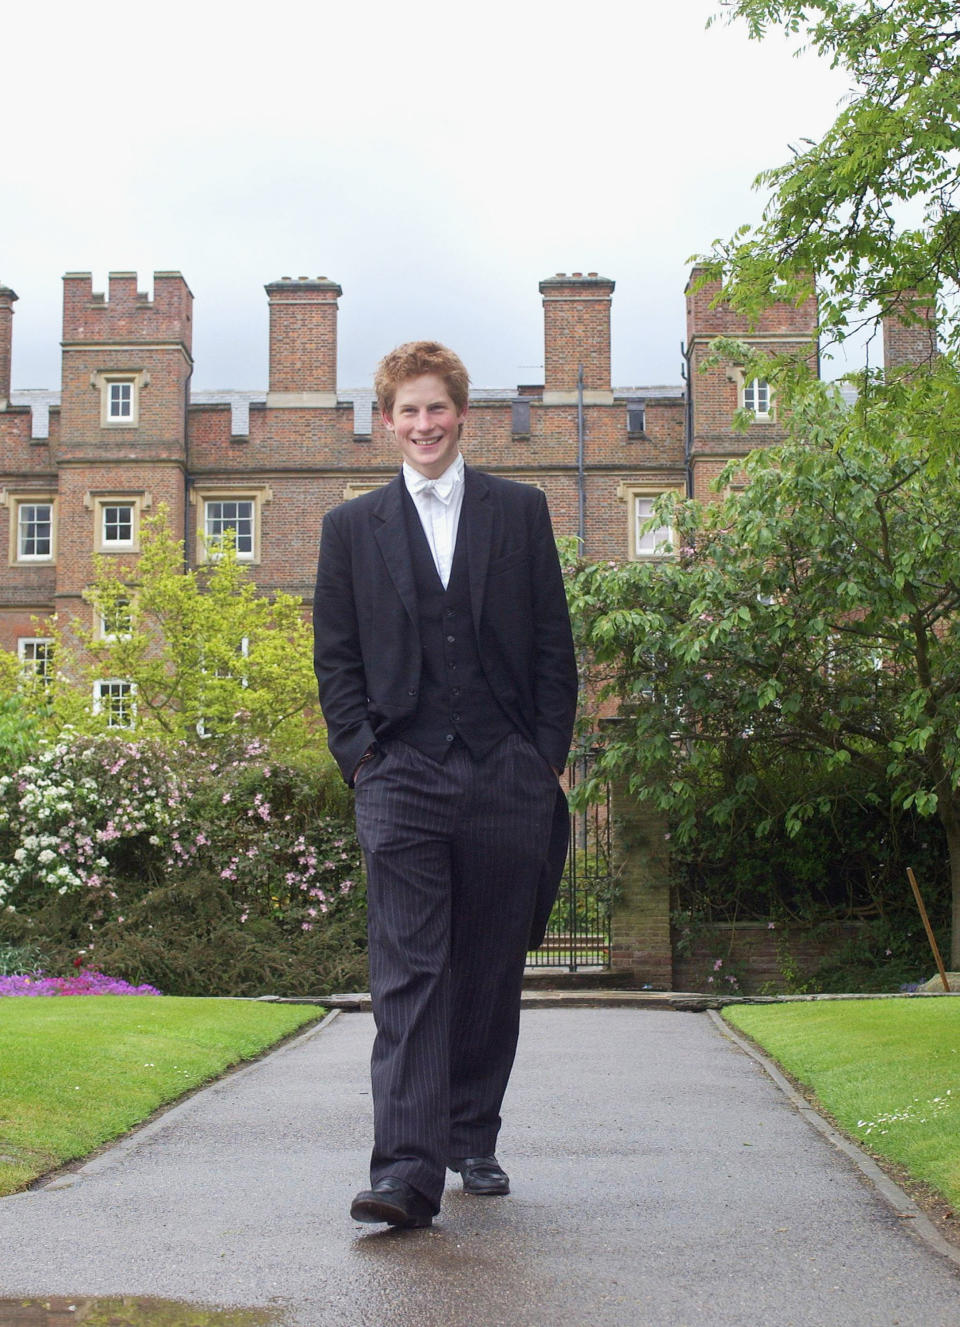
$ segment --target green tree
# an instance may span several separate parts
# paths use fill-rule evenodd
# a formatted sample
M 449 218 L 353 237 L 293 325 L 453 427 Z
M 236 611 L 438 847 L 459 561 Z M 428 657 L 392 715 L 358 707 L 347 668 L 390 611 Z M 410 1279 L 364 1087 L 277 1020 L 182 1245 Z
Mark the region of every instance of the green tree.
M 582 647 L 591 656 L 606 694 L 618 698 L 621 721 L 599 737 L 601 749 L 594 776 L 624 778 L 637 798 L 650 799 L 675 817 L 680 835 L 690 835 L 706 799 L 712 818 L 723 823 L 755 806 L 762 775 L 787 757 L 809 754 L 811 783 L 781 811 L 791 833 L 837 798 L 862 795 L 941 820 L 947 840 L 952 878 L 952 965 L 960 968 L 960 545 L 956 537 L 960 456 L 942 443 L 960 427 L 960 380 L 949 360 L 933 372 L 874 392 L 868 379 L 852 411 L 830 385 L 812 383 L 794 405 L 788 443 L 746 459 L 747 487 L 721 503 L 664 502 L 653 520 L 673 524 L 677 555 L 654 563 L 584 567 L 573 576 L 569 592 Z M 754 823 L 761 836 L 772 827 L 766 811 Z M 731 775 L 721 787 L 718 769 Z
M 955 0 L 730 0 L 721 11 L 730 21 L 744 20 L 752 38 L 761 38 L 776 24 L 792 35 L 803 33 L 814 50 L 851 76 L 852 90 L 832 125 L 818 142 L 806 138 L 788 162 L 760 174 L 755 185 L 771 194 L 760 225 L 743 227 L 730 241 L 716 243 L 707 260 L 711 275 L 724 279 L 723 298 L 748 315 L 775 298 L 804 298 L 811 273 L 816 273 L 822 333 L 836 341 L 890 309 L 904 310 L 903 295 L 917 291 L 923 303 L 939 292 L 940 329 L 947 344 L 955 344 L 958 330 L 956 296 L 960 272 L 960 11 Z
M 98 560 L 94 582 L 85 594 L 106 632 L 87 630 L 75 622 L 54 626 L 56 674 L 43 683 L 32 677 L 21 683 L 21 703 L 46 735 L 56 735 L 65 725 L 82 732 L 99 731 L 127 715 L 111 714 L 108 703 L 95 712 L 90 702 L 96 679 L 118 679 L 130 684 L 137 735 L 195 742 L 202 737 L 269 737 L 276 750 L 291 752 L 321 742 L 310 629 L 303 617 L 301 600 L 279 592 L 271 597 L 260 594 L 228 540 L 217 551 L 217 556 L 198 570 L 184 570 L 183 544 L 172 537 L 165 508 L 143 521 L 140 555 L 128 565 L 112 557 Z M 0 670 L 0 685 L 10 694 L 15 661 L 8 658 Z

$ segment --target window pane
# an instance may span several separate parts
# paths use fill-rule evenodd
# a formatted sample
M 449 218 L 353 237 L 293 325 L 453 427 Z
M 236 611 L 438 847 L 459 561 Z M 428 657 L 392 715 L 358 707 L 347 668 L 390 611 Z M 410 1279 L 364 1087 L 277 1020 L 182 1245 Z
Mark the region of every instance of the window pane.
M 22 504 L 19 509 L 18 517 L 19 531 L 19 556 L 23 558 L 43 558 L 51 556 L 52 546 L 52 504 Z
M 96 693 L 98 704 L 97 708 L 106 714 L 108 727 L 130 728 L 133 726 L 134 706 L 132 692 L 132 685 L 128 682 L 116 680 L 98 682 Z
M 53 641 L 46 639 L 23 639 L 18 642 L 18 652 L 25 673 L 37 675 L 46 685 L 51 680 L 53 673 Z
M 211 501 L 206 504 L 206 534 L 208 542 L 215 547 L 229 529 L 234 531 L 235 545 L 238 555 L 252 555 L 254 547 L 254 501 L 234 501 Z
M 756 378 L 744 384 L 744 408 L 758 414 L 765 414 L 769 413 L 770 394 L 768 380 Z
M 112 419 L 126 419 L 132 417 L 132 383 L 116 383 L 109 384 L 108 407 L 108 416 Z
M 652 516 L 656 499 L 652 497 L 637 497 L 635 501 L 636 541 L 636 556 L 650 556 L 664 551 L 663 546 L 672 542 L 672 533 L 669 527 L 663 526 L 655 527 L 644 532 L 643 527 Z
M 103 543 L 132 543 L 133 533 L 133 506 L 129 504 L 107 506 L 103 507 Z

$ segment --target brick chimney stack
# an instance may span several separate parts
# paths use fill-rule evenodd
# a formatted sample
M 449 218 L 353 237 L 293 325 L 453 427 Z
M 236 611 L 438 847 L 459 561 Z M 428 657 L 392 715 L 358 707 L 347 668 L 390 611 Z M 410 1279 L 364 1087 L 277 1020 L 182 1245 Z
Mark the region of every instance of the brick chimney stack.
M 610 312 L 614 281 L 594 273 L 559 273 L 540 282 L 539 289 L 544 299 L 545 374 L 543 400 L 545 404 L 569 404 L 576 401 L 578 365 L 582 365 L 584 377 L 584 401 L 588 404 L 612 405 Z
M 11 384 L 12 335 L 13 304 L 18 298 L 15 292 L 8 287 L 0 285 L 0 409 L 5 409 L 9 400 Z
M 929 364 L 937 355 L 937 331 L 934 301 L 928 296 L 920 296 L 914 291 L 904 291 L 898 296 L 891 309 L 882 319 L 884 366 L 887 372 L 894 370 Z
M 317 278 L 301 277 L 296 279 L 285 277 L 266 286 L 270 309 L 268 407 L 334 407 L 337 403 L 337 301 L 343 291 L 340 285 L 322 276 Z

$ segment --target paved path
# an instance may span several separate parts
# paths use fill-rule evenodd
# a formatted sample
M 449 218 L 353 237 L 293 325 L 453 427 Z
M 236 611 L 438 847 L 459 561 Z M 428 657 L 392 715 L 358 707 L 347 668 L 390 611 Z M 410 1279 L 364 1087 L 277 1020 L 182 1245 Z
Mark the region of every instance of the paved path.
M 500 1155 L 511 1174 L 514 1194 L 506 1199 L 468 1199 L 451 1176 L 440 1221 L 431 1230 L 403 1232 L 354 1225 L 347 1216 L 348 1200 L 365 1179 L 371 1118 L 367 1065 L 373 1030 L 368 1014 L 343 1014 L 274 1054 L 202 1092 L 52 1187 L 0 1200 L 0 1296 L 143 1294 L 229 1305 L 275 1305 L 289 1327 L 753 1327 L 959 1327 L 960 1270 L 924 1245 L 843 1155 L 813 1129 L 766 1075 L 704 1015 L 665 1011 L 561 1008 L 524 1011 L 518 1061 L 506 1103 Z

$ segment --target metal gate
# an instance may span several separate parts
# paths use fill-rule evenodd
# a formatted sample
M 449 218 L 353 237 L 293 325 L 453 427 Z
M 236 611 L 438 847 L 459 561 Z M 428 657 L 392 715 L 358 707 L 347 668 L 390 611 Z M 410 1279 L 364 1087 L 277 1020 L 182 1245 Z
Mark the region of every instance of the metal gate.
M 610 799 L 609 788 L 604 799 L 581 811 L 570 812 L 570 844 L 564 873 L 542 947 L 527 955 L 527 967 L 575 972 L 607 969 L 610 965 L 611 919 L 613 887 Z M 565 785 L 571 790 L 586 776 L 590 757 L 579 757 L 568 765 L 565 775 Z

